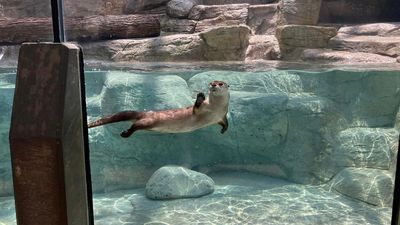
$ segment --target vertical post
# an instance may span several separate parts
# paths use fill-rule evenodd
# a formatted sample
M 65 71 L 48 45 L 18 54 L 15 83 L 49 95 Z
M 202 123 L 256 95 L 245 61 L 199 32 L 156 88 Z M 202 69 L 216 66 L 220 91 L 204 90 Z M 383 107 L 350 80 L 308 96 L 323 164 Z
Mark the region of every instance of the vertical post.
M 80 49 L 72 44 L 37 44 L 29 43 L 22 45 L 20 51 L 10 133 L 10 147 L 11 151 L 15 197 L 17 222 L 20 225 L 41 225 L 45 224 L 70 225 L 79 225 L 92 224 L 91 211 L 91 197 L 90 188 L 87 179 L 91 175 L 86 173 L 88 165 L 87 140 L 86 131 L 82 125 L 85 121 L 82 100 L 83 83 L 81 83 L 81 57 Z
M 65 42 L 65 31 L 64 26 L 63 7 L 63 0 L 51 0 L 52 18 L 53 24 L 53 28 L 54 42 L 58 43 Z

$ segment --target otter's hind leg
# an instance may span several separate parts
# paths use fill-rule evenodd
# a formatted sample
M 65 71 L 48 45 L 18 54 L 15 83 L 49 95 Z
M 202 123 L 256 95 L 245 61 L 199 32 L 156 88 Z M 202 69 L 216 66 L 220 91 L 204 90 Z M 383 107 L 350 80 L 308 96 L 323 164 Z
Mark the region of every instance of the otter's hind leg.
M 131 136 L 137 129 L 136 128 L 134 123 L 130 128 L 124 131 L 119 135 L 122 137 L 127 138 Z
M 154 123 L 150 120 L 147 119 L 143 120 L 139 120 L 134 123 L 130 128 L 124 131 L 119 135 L 122 137 L 127 138 L 131 136 L 135 131 L 140 130 L 144 130 L 149 129 L 154 126 L 153 125 Z
M 223 120 L 217 123 L 222 126 L 221 133 L 222 134 L 226 132 L 228 128 L 228 124 L 229 126 L 228 121 L 226 115 L 225 115 L 223 119 L 221 119 Z
M 195 114 L 197 109 L 198 109 L 205 100 L 206 97 L 205 97 L 204 93 L 200 92 L 199 94 L 198 92 L 195 103 L 193 107 L 193 114 Z

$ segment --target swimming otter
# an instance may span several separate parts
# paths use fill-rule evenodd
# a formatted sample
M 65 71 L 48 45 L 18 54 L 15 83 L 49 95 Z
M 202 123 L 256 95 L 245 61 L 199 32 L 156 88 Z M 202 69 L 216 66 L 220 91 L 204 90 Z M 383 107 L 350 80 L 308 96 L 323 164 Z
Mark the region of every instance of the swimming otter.
M 228 128 L 227 116 L 230 95 L 229 94 L 229 85 L 222 81 L 214 81 L 209 84 L 209 98 L 207 101 L 204 93 L 198 93 L 194 105 L 188 107 L 169 110 L 141 112 L 133 111 L 125 111 L 114 114 L 88 124 L 88 128 L 89 128 L 122 121 L 132 121 L 133 125 L 128 129 L 122 132 L 120 135 L 125 138 L 130 137 L 136 130 L 147 130 L 165 133 L 175 133 L 188 132 L 217 123 L 222 126 L 221 133 L 224 133 Z

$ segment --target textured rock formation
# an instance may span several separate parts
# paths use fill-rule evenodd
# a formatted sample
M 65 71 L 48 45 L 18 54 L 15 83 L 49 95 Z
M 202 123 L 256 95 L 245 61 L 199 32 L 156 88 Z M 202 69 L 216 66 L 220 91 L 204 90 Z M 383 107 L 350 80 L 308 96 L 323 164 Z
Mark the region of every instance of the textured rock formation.
M 155 38 L 145 39 L 130 39 L 110 41 L 91 43 L 84 44 L 85 53 L 88 58 L 108 61 L 109 60 L 118 62 L 137 61 L 178 61 L 205 60 L 204 56 L 204 44 L 199 35 L 192 35 L 179 34 L 175 35 L 165 36 Z
M 281 14 L 280 23 L 283 24 L 311 25 L 315 25 L 318 23 L 320 7 L 321 5 L 321 0 L 281 0 L 280 3 Z
M 245 52 L 248 46 L 251 30 L 246 26 L 233 26 L 231 27 L 221 27 L 206 31 L 200 34 L 200 36 L 206 45 L 206 49 L 204 55 L 207 60 L 221 60 L 225 61 L 244 60 L 245 56 Z
M 337 34 L 336 28 L 330 27 L 309 26 L 297 25 L 288 25 L 284 26 L 278 27 L 276 36 L 277 36 L 283 57 L 287 59 L 297 58 L 300 52 L 306 48 L 323 48 L 327 47 L 330 39 Z
M 399 133 L 393 129 L 371 128 L 351 128 L 339 132 L 337 138 L 338 146 L 335 147 L 332 155 L 337 167 L 346 167 L 369 168 L 388 170 L 390 166 L 398 146 L 397 142 Z
M 160 20 L 161 31 L 167 33 L 174 33 L 172 34 L 181 33 L 194 33 L 197 22 L 197 21 L 194 20 L 182 19 L 171 18 L 167 16 L 163 16 Z
M 276 60 L 280 58 L 280 53 L 279 44 L 275 36 L 273 35 L 253 35 L 255 36 L 251 36 L 249 41 L 249 45 L 246 52 L 246 60 L 256 60 L 260 59 L 267 60 Z
M 198 5 L 193 8 L 188 17 L 190 19 L 199 20 L 196 26 L 196 32 L 200 32 L 211 28 L 221 26 L 244 25 L 246 24 L 248 15 L 248 4 L 236 4 L 232 5 L 220 5 L 222 6 L 216 5 L 209 6 L 203 5 Z
M 331 64 L 354 64 L 375 63 L 396 63 L 396 59 L 391 57 L 370 53 L 359 52 L 341 51 L 326 49 L 307 49 L 302 52 L 301 57 L 302 60 L 308 62 L 315 62 Z
M 388 172 L 383 170 L 373 169 L 347 168 L 342 171 L 332 180 L 331 184 L 331 188 L 345 195 L 350 197 L 373 205 L 387 207 L 391 207 L 392 202 L 393 186 L 394 183 L 392 178 Z
M 183 167 L 173 166 L 166 166 L 157 170 L 150 178 L 146 185 L 146 197 L 152 199 L 161 200 L 183 198 L 189 198 L 200 197 L 212 193 L 214 190 L 214 182 L 211 178 L 204 174 L 191 170 L 187 169 Z
M 196 0 L 170 0 L 167 5 L 167 11 L 166 11 L 169 16 L 175 18 L 187 18 L 191 10 L 194 6 L 198 4 L 198 1 Z
M 341 27 L 338 31 L 338 34 L 355 35 L 377 36 L 400 36 L 400 23 L 372 23 L 370 24 L 365 24 L 349 26 L 345 26 Z
M 274 35 L 276 30 L 278 18 L 278 4 L 270 4 L 266 5 L 250 5 L 248 10 L 248 14 L 247 25 L 252 28 L 254 34 L 258 35 L 259 34 L 263 34 Z
M 384 55 L 396 58 L 396 57 L 400 56 L 400 36 L 390 37 L 367 36 L 361 35 L 351 35 L 339 34 L 331 39 L 329 42 L 329 47 L 338 50 L 345 50 L 363 52 L 373 53 L 377 54 Z
M 92 43 L 85 44 L 84 47 L 86 56 L 95 59 L 103 60 L 124 61 L 191 61 L 195 60 L 204 61 L 244 60 L 245 54 L 248 44 L 251 31 L 247 26 L 232 26 L 228 27 L 219 27 L 208 30 L 198 34 L 188 35 L 182 34 L 165 36 L 148 39 L 131 39 Z

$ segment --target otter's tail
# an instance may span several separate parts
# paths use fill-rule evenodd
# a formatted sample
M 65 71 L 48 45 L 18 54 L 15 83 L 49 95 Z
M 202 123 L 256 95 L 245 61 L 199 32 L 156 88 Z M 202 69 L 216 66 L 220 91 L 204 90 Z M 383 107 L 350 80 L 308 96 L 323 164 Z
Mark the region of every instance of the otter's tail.
M 135 120 L 139 117 L 141 113 L 140 112 L 132 111 L 123 111 L 100 119 L 96 121 L 92 122 L 88 124 L 88 128 L 91 128 L 107 124 L 119 122 L 124 121 Z

